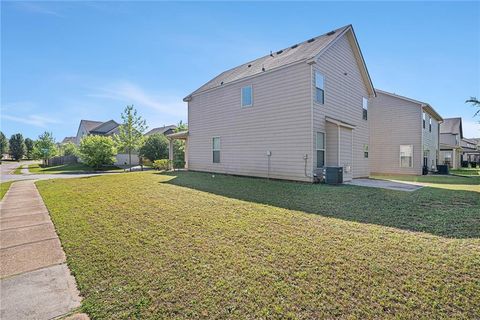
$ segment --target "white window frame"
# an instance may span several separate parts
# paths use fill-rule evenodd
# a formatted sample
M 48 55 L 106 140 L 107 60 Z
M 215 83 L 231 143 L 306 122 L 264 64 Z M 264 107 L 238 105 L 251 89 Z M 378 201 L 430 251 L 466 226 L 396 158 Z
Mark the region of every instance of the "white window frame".
M 400 168 L 413 168 L 414 166 L 414 150 L 413 145 L 400 145 L 399 148 L 399 164 Z M 411 164 L 408 166 L 402 166 L 402 156 L 401 152 L 402 146 L 406 146 L 410 147 L 411 151 L 411 157 L 410 155 L 411 160 Z
M 326 133 L 321 131 L 317 131 L 316 133 L 315 140 L 316 159 L 316 163 L 315 164 L 316 168 L 324 168 L 326 163 Z M 318 151 L 323 151 L 323 166 L 321 167 L 318 166 Z M 318 135 L 321 134 L 323 135 L 323 149 L 318 149 Z
M 216 136 L 212 137 L 212 163 L 221 163 L 221 140 L 220 136 Z M 218 162 L 215 162 L 214 159 L 214 152 L 217 151 L 219 152 Z M 217 149 L 215 149 L 215 145 L 214 140 L 217 139 L 219 140 L 219 148 Z
M 326 104 L 325 103 L 325 81 L 326 83 L 325 75 L 320 72 L 321 71 L 315 70 L 314 75 L 315 90 L 314 95 L 314 99 L 315 103 L 322 105 Z M 318 89 L 322 90 L 323 96 L 323 101 L 321 102 L 317 100 L 317 89 Z M 322 78 L 322 88 L 317 87 L 317 76 L 321 76 Z
M 241 87 L 241 107 L 244 108 L 252 107 L 253 105 L 253 85 L 249 85 Z M 243 99 L 244 89 L 246 88 L 250 88 L 251 96 L 250 98 L 251 102 L 249 105 L 244 105 L 243 103 Z
M 368 98 L 364 97 L 362 97 L 362 119 L 367 121 L 368 119 L 368 106 L 369 102 Z

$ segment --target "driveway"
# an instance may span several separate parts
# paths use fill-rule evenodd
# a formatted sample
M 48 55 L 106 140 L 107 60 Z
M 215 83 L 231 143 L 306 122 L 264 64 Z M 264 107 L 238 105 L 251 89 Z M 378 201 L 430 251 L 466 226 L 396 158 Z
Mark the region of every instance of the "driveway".
M 344 184 L 367 187 L 380 188 L 399 191 L 405 191 L 410 192 L 415 191 L 423 187 L 422 185 L 411 183 L 412 182 L 407 183 L 392 181 L 385 180 L 369 179 L 358 178 Z

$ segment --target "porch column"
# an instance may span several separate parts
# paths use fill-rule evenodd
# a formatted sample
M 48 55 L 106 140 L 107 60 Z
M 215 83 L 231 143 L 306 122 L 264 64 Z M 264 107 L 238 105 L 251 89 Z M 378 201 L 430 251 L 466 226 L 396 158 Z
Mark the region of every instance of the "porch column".
M 189 138 L 185 139 L 184 157 L 185 159 L 185 169 L 188 170 L 188 139 Z
M 173 139 L 169 139 L 169 159 L 170 164 L 169 165 L 171 171 L 173 168 L 174 149 L 173 148 Z

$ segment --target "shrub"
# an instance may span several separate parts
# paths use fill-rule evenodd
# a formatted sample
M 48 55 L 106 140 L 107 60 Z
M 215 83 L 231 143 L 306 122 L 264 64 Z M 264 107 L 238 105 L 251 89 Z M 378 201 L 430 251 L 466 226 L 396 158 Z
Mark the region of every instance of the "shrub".
M 171 164 L 170 160 L 166 159 L 161 159 L 159 160 L 155 160 L 153 163 L 153 167 L 157 170 L 168 170 L 169 168 L 170 162 Z
M 461 161 L 461 167 L 467 168 L 469 163 L 467 162 L 469 161 Z
M 68 156 L 72 155 L 76 156 L 78 154 L 78 150 L 77 146 L 73 143 L 71 142 L 67 142 L 61 146 L 61 150 L 64 156 Z
M 176 169 L 181 169 L 185 167 L 185 161 L 184 161 L 180 159 L 177 159 L 173 161 L 173 167 Z
M 114 142 L 111 137 L 101 136 L 87 136 L 82 139 L 79 148 L 79 153 L 81 158 L 83 162 L 89 166 L 97 169 L 103 165 L 112 165 L 115 161 L 115 156 L 117 153 Z
M 169 143 L 167 138 L 163 134 L 157 133 L 149 136 L 148 137 L 143 145 L 140 149 L 140 155 L 145 158 L 151 160 L 149 161 L 154 161 L 160 159 L 167 159 L 169 152 Z

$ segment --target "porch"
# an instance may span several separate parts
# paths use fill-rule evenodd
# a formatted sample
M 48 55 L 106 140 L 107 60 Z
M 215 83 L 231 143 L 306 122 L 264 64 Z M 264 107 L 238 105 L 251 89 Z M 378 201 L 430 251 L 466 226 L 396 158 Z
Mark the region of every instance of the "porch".
M 182 140 L 185 142 L 184 153 L 185 165 L 184 169 L 188 170 L 188 134 L 189 134 L 188 130 L 165 135 L 169 141 L 169 153 L 170 167 L 171 171 L 174 167 L 173 165 L 174 155 L 174 141 L 177 140 Z

